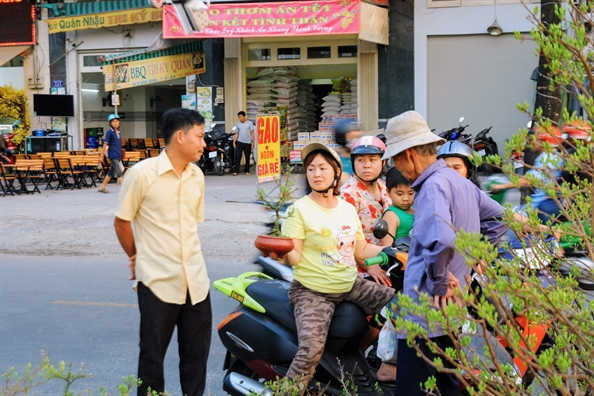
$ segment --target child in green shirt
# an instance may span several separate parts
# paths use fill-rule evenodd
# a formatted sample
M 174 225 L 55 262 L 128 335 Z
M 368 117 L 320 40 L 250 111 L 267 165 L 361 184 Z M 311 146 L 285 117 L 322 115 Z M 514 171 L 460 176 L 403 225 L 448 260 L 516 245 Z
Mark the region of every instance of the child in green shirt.
M 386 185 L 389 195 L 392 200 L 392 204 L 383 214 L 382 218 L 388 223 L 389 233 L 397 239 L 410 235 L 412 229 L 414 218 L 414 192 L 411 188 L 412 183 L 407 179 L 393 166 L 388 172 L 386 178 Z M 383 360 L 380 368 L 377 373 L 377 380 L 384 382 L 391 382 L 395 380 L 396 376 L 396 349 L 392 354 L 393 358 L 388 360 Z M 393 242 L 392 237 L 388 235 L 381 240 L 381 246 L 391 246 Z M 389 331 L 394 332 L 394 327 L 388 328 L 385 325 L 381 332 Z
M 384 212 L 382 219 L 387 222 L 390 234 L 395 236 L 396 240 L 405 236 L 409 236 L 412 229 L 414 218 L 414 190 L 411 189 L 411 182 L 407 179 L 394 167 L 389 170 L 386 179 L 386 186 L 393 204 Z M 393 242 L 392 237 L 388 235 L 381 240 L 381 246 L 391 246 Z

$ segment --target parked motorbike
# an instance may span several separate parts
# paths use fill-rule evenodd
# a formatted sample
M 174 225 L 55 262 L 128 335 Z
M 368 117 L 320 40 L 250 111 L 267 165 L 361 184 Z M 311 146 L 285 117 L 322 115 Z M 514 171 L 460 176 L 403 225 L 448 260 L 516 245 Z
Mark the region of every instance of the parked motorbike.
M 206 173 L 213 170 L 219 176 L 223 175 L 226 169 L 229 170 L 233 164 L 231 157 L 231 144 L 229 140 L 231 138 L 224 132 L 215 132 L 214 128 L 217 124 L 212 124 L 210 131 L 205 133 L 205 139 L 206 147 L 203 155 L 197 163 L 197 165 Z
M 464 117 L 460 117 L 459 122 L 459 126 L 443 132 L 438 135 L 447 141 L 456 140 L 460 140 L 467 144 L 471 141 L 472 135 L 468 134 L 464 134 L 465 129 L 470 125 L 462 126 L 462 122 L 464 121 Z
M 14 155 L 19 152 L 18 147 L 10 140 L 15 134 L 3 134 L 0 140 L 0 159 L 3 163 L 8 164 L 15 164 L 16 160 Z
M 471 146 L 475 151 L 479 155 L 483 158 L 483 164 L 477 169 L 482 172 L 488 176 L 492 175 L 494 172 L 493 166 L 485 161 L 484 160 L 487 156 L 494 155 L 499 155 L 498 147 L 495 141 L 488 134 L 492 128 L 492 125 L 491 127 L 484 129 L 477 134 Z

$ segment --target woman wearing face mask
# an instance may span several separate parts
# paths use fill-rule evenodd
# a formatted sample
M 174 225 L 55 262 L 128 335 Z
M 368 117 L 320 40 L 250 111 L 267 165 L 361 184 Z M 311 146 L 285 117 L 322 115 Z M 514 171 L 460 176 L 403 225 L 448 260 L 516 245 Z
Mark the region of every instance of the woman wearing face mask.
M 369 244 L 365 241 L 360 221 L 353 206 L 338 198 L 337 182 L 341 177 L 342 165 L 337 153 L 319 143 L 310 143 L 302 152 L 302 158 L 306 172 L 307 182 L 312 189 L 311 193 L 296 201 L 288 212 L 292 214 L 282 223 L 282 233 L 293 240 L 295 248 L 285 256 L 285 262 L 294 267 L 294 278 L 289 291 L 289 299 L 294 309 L 298 335 L 298 351 L 287 373 L 287 378 L 294 379 L 301 376 L 308 382 L 321 358 L 335 307 L 343 301 L 349 301 L 362 307 L 368 315 L 377 314 L 394 296 L 394 289 L 358 278 L 355 259 L 362 260 L 376 256 L 383 248 Z
M 458 141 L 447 141 L 439 150 L 437 156 L 438 159 L 443 159 L 450 168 L 456 171 L 465 178 L 469 179 L 471 181 L 480 189 L 481 185 L 475 168 L 471 162 L 475 152 L 467 145 Z

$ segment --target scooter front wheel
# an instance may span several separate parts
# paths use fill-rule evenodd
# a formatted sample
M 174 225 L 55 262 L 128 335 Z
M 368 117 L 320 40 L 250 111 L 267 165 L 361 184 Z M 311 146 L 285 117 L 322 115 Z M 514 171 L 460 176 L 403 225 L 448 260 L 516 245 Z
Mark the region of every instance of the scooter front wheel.
M 224 173 L 224 169 L 222 161 L 220 157 L 217 157 L 214 162 L 214 169 L 217 175 L 222 176 Z

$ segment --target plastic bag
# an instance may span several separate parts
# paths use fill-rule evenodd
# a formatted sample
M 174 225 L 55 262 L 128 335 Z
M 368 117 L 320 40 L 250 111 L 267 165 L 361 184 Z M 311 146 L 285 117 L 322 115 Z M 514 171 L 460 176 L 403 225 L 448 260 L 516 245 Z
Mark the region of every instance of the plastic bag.
M 385 324 L 380 332 L 378 340 L 377 356 L 384 362 L 394 364 L 396 364 L 397 352 L 397 334 L 391 320 L 386 320 Z

